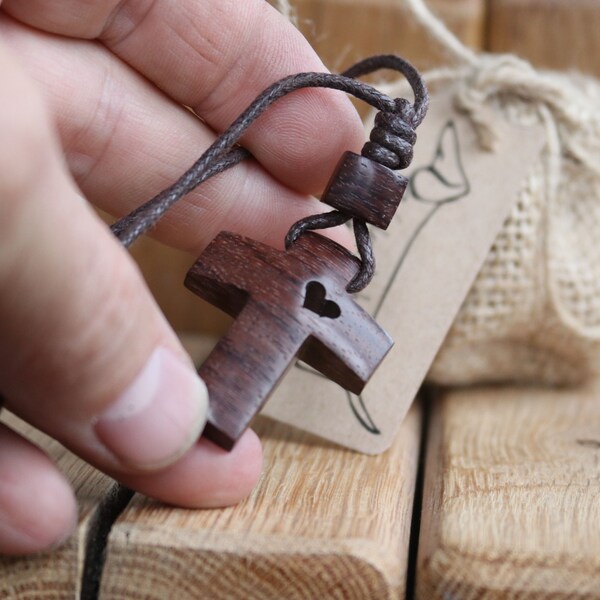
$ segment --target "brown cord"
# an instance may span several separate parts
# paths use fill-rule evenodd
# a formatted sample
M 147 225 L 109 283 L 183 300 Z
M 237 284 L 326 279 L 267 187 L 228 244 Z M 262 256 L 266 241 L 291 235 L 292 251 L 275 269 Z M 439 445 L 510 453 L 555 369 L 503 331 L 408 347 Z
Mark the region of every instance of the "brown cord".
M 292 92 L 303 88 L 320 87 L 340 90 L 355 96 L 379 110 L 370 139 L 362 149 L 362 155 L 390 168 L 406 168 L 412 159 L 412 147 L 416 138 L 414 130 L 422 121 L 427 111 L 429 99 L 425 85 L 418 71 L 405 60 L 393 55 L 380 55 L 363 60 L 339 75 L 326 73 L 301 73 L 283 78 L 265 90 L 176 182 L 111 226 L 111 230 L 127 248 L 139 237 L 152 228 L 170 207 L 204 181 L 249 157 L 250 153 L 236 145 L 249 126 L 275 101 Z M 404 99 L 392 99 L 369 85 L 353 79 L 383 68 L 393 69 L 403 74 L 412 88 L 415 99 L 413 104 Z M 365 222 L 354 218 L 354 228 L 361 264 L 359 272 L 346 288 L 350 292 L 358 292 L 368 285 L 374 273 L 375 265 L 369 233 Z M 348 221 L 354 216 L 335 212 L 306 218 L 293 225 L 286 237 L 286 246 L 296 240 L 304 231 L 332 227 Z
M 111 226 L 111 231 L 127 248 L 140 236 L 152 228 L 172 205 L 209 178 L 222 172 L 250 156 L 248 151 L 236 145 L 245 131 L 273 102 L 294 91 L 309 87 L 322 87 L 340 90 L 355 96 L 379 110 L 369 141 L 363 146 L 362 155 L 392 169 L 406 168 L 412 159 L 412 150 L 416 137 L 414 130 L 422 121 L 427 111 L 429 100 L 425 85 L 417 70 L 405 60 L 393 55 L 380 55 L 363 60 L 339 75 L 323 73 L 302 73 L 284 78 L 266 89 L 176 182 Z M 366 84 L 353 79 L 383 68 L 399 71 L 405 76 L 413 91 L 415 99 L 413 105 L 404 99 L 392 99 Z M 346 288 L 348 292 L 357 292 L 365 288 L 374 276 L 375 264 L 369 232 L 364 220 L 354 218 L 354 232 L 361 261 L 360 271 Z M 304 231 L 339 226 L 354 217 L 337 211 L 304 218 L 292 226 L 286 237 L 286 246 L 292 244 Z M 5 400 L 0 394 L 0 412 Z
M 390 68 L 403 73 L 413 90 L 415 101 L 414 105 L 402 98 L 394 100 L 392 108 L 380 109 L 375 118 L 375 126 L 371 132 L 369 141 L 363 146 L 362 155 L 391 169 L 404 169 L 412 162 L 414 144 L 416 140 L 415 128 L 421 123 L 428 109 L 428 94 L 421 76 L 413 66 L 399 57 L 392 55 L 384 55 L 372 57 L 360 62 L 344 72 L 341 76 L 356 77 L 380 68 Z M 355 217 L 353 221 L 356 242 L 361 260 L 360 270 L 345 288 L 350 293 L 355 293 L 364 289 L 371 281 L 375 272 L 375 261 L 369 231 L 365 221 Z M 292 225 L 286 237 L 286 249 L 305 231 L 336 226 L 351 219 L 353 215 L 343 215 L 337 212 L 309 216 Z M 326 217 L 335 213 L 337 217 Z

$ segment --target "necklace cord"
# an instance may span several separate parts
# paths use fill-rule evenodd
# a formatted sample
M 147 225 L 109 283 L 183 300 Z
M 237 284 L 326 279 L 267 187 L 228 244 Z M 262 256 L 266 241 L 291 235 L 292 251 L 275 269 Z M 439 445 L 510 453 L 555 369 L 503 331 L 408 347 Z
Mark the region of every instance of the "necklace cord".
M 416 139 L 415 129 L 422 121 L 427 111 L 429 99 L 426 87 L 419 73 L 410 63 L 395 55 L 372 56 L 359 62 L 340 74 L 306 72 L 285 77 L 264 90 L 232 124 L 177 181 L 112 225 L 111 230 L 124 246 L 128 247 L 139 237 L 155 226 L 168 209 L 203 182 L 251 156 L 249 152 L 237 144 L 250 125 L 276 101 L 290 93 L 305 88 L 327 88 L 346 92 L 368 103 L 379 111 L 370 138 L 361 151 L 362 155 L 391 169 L 403 169 L 412 161 L 412 149 Z M 359 271 L 346 288 L 348 292 L 358 292 L 366 287 L 374 275 L 375 264 L 370 237 L 365 220 L 354 218 L 354 228 L 361 265 Z M 405 76 L 414 93 L 414 104 L 402 98 L 393 99 L 356 78 L 384 68 L 396 70 Z M 353 215 L 333 211 L 319 215 L 313 215 L 292 225 L 286 237 L 287 248 L 305 231 L 333 227 L 351 220 Z

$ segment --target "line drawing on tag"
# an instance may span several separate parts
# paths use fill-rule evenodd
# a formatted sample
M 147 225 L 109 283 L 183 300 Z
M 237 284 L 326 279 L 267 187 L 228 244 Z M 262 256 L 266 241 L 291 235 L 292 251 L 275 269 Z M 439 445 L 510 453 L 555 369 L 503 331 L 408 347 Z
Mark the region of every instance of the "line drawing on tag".
M 471 185 L 463 164 L 461 147 L 455 120 L 451 118 L 444 124 L 439 133 L 431 161 L 415 169 L 410 177 L 405 203 L 412 200 L 431 207 L 413 230 L 395 263 L 372 313 L 373 318 L 377 318 L 392 287 L 417 239 L 439 210 L 446 205 L 457 202 L 471 193 Z M 379 436 L 382 432 L 371 416 L 364 396 L 345 391 L 351 411 L 358 423 L 366 432 Z M 323 375 L 316 370 L 297 361 L 295 367 L 308 374 L 326 379 Z M 371 233 L 375 243 L 378 238 L 389 238 L 389 231 L 376 230 Z M 369 301 L 368 291 L 357 295 L 364 300 Z
M 398 274 L 416 240 L 441 207 L 451 203 L 456 202 L 470 193 L 471 187 L 464 168 L 457 129 L 454 120 L 450 119 L 446 122 L 439 135 L 433 158 L 430 164 L 417 168 L 410 177 L 408 189 L 409 196 L 407 200 L 413 199 L 418 202 L 431 205 L 431 209 L 413 231 L 398 259 L 396 265 L 378 302 L 372 316 L 377 317 Z M 426 181 L 418 186 L 418 181 Z M 385 231 L 379 234 L 386 235 Z

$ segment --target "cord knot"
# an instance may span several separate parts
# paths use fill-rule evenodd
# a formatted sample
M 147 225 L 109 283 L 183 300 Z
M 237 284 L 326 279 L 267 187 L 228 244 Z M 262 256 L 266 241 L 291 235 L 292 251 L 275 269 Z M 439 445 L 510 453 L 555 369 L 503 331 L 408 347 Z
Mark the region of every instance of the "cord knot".
M 370 135 L 370 141 L 364 144 L 361 154 L 365 157 L 375 161 L 391 169 L 403 169 L 410 165 L 413 157 L 413 147 L 416 141 L 415 128 L 413 124 L 415 114 L 412 104 L 402 97 L 394 101 L 395 111 L 379 111 L 375 118 L 375 123 Z

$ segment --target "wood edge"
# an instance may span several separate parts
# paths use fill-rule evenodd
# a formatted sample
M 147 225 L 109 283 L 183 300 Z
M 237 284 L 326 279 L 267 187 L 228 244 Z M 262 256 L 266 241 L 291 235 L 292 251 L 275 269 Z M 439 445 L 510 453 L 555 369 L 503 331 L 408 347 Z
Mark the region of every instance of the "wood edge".
M 388 598 L 404 596 L 405 569 L 395 569 L 389 558 L 389 553 L 373 540 L 356 538 L 333 541 L 293 537 L 288 538 L 272 535 L 257 535 L 241 540 L 239 533 L 231 534 L 219 532 L 205 537 L 198 543 L 190 543 L 188 532 L 182 531 L 177 534 L 183 544 L 178 546 L 165 545 L 164 532 L 154 527 L 141 527 L 132 533 L 129 524 L 123 524 L 120 528 L 117 524 L 111 532 L 107 549 L 106 575 L 101 582 L 101 599 L 107 591 L 110 598 L 126 593 L 126 589 L 119 590 L 119 581 L 123 579 L 119 568 L 131 553 L 134 545 L 138 554 L 143 553 L 143 547 L 153 550 L 159 549 L 158 553 L 150 552 L 159 567 L 163 563 L 162 550 L 169 555 L 175 553 L 197 574 L 194 565 L 204 557 L 212 557 L 213 567 L 215 552 L 221 555 L 215 569 L 218 572 L 221 565 L 225 568 L 239 563 L 249 570 L 253 563 L 257 565 L 271 563 L 275 566 L 282 563 L 298 566 L 302 562 L 312 563 L 316 560 L 325 572 L 343 571 L 355 574 L 357 582 L 369 581 L 369 595 L 356 597 Z M 136 545 L 137 536 L 144 537 L 143 544 Z M 268 552 L 260 552 L 261 546 L 268 548 Z M 302 542 L 306 543 L 304 548 L 297 548 Z M 144 563 L 144 571 L 148 571 L 148 563 Z M 171 588 L 174 595 L 178 592 L 175 588 Z M 189 553 L 189 561 L 184 557 Z M 293 541 L 293 550 L 289 549 Z
M 123 597 L 130 573 L 137 579 L 143 578 L 142 568 L 145 572 L 153 571 L 148 563 L 135 562 L 135 556 L 146 557 L 159 568 L 175 554 L 180 564 L 191 572 L 183 577 L 200 577 L 210 581 L 213 570 L 198 574 L 197 564 L 217 560 L 219 567 L 212 567 L 216 572 L 220 566 L 228 570 L 228 561 L 234 560 L 250 569 L 263 569 L 266 560 L 278 571 L 282 568 L 292 580 L 298 561 L 314 565 L 317 558 L 327 564 L 329 572 L 337 573 L 348 569 L 348 564 L 354 565 L 349 575 L 356 573 L 365 576 L 371 583 L 369 595 L 379 589 L 374 598 L 403 597 L 405 593 L 410 545 L 411 521 L 416 485 L 416 478 L 422 427 L 422 408 L 420 403 L 410 411 L 415 424 L 409 428 L 404 440 L 395 440 L 406 449 L 397 458 L 407 468 L 402 470 L 403 475 L 411 477 L 410 486 L 402 496 L 406 517 L 397 521 L 398 534 L 385 545 L 373 538 L 359 538 L 317 539 L 310 537 L 272 534 L 214 531 L 208 528 L 191 531 L 185 528 L 177 529 L 160 525 L 160 517 L 155 521 L 159 524 L 137 524 L 135 501 L 111 529 L 107 546 L 107 561 L 101 584 L 102 597 L 113 598 Z M 298 432 L 298 435 L 314 437 L 310 434 Z
M 456 391 L 447 391 L 439 398 L 432 416 L 427 447 L 424 499 L 429 508 L 423 507 L 416 577 L 417 581 L 415 598 L 419 600 L 436 600 L 448 597 L 499 600 L 509 597 L 520 598 L 571 598 L 577 589 L 582 598 L 596 598 L 600 573 L 596 567 L 578 562 L 576 547 L 568 554 L 551 561 L 544 556 L 539 559 L 534 555 L 523 558 L 497 557 L 486 558 L 457 546 L 445 543 L 442 537 L 445 513 L 441 510 L 444 492 L 444 472 L 446 465 L 443 451 L 445 417 L 454 398 L 464 398 L 464 394 L 472 394 L 481 388 L 474 387 Z M 600 394 L 600 378 L 576 389 L 582 394 Z M 491 569 L 497 569 L 510 574 L 509 580 L 502 577 L 486 579 Z M 525 387 L 516 389 L 538 389 Z M 551 580 L 552 588 L 547 585 Z
M 497 562 L 498 569 L 509 569 L 512 577 L 506 580 L 506 585 L 485 579 L 482 573 L 489 572 L 491 562 L 452 548 L 441 548 L 433 553 L 433 575 L 416 597 L 423 600 L 445 599 L 447 594 L 454 594 L 452 598 L 484 598 L 488 600 L 502 600 L 510 598 L 545 600 L 545 599 L 560 600 L 575 597 L 593 600 L 599 597 L 595 592 L 590 593 L 590 571 L 578 569 L 571 564 L 562 565 L 537 563 L 533 560 L 518 564 L 502 559 Z M 580 590 L 580 595 L 574 593 L 575 588 Z M 552 590 L 548 586 L 548 581 L 552 581 Z

